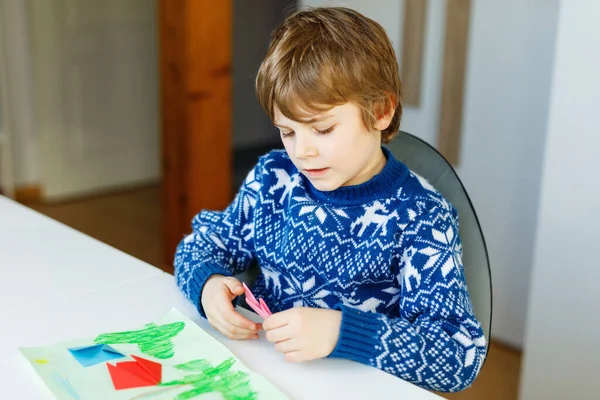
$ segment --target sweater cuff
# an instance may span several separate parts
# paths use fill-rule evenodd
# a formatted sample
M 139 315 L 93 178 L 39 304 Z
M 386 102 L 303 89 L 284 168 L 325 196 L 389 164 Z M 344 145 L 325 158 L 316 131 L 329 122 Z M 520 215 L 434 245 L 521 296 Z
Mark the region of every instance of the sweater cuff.
M 374 313 L 366 313 L 347 306 L 339 306 L 335 308 L 342 311 L 342 320 L 338 342 L 335 348 L 329 357 L 334 358 L 344 358 L 368 365 L 376 353 L 376 346 L 380 345 L 381 341 L 377 334 L 379 330 L 380 326 L 379 316 Z
M 194 269 L 191 277 L 191 281 L 189 285 L 190 289 L 190 297 L 195 304 L 200 314 L 203 318 L 207 318 L 201 303 L 201 298 L 202 292 L 206 283 L 211 276 L 216 275 L 231 276 L 233 275 L 217 263 L 207 262 L 208 263 L 203 263 Z

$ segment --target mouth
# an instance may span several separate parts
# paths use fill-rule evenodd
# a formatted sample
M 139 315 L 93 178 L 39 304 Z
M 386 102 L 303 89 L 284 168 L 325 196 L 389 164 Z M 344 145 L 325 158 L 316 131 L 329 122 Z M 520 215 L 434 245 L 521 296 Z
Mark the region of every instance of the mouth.
M 320 169 L 305 169 L 304 171 L 308 176 L 313 177 L 318 177 L 323 175 L 330 169 L 328 168 L 322 168 Z

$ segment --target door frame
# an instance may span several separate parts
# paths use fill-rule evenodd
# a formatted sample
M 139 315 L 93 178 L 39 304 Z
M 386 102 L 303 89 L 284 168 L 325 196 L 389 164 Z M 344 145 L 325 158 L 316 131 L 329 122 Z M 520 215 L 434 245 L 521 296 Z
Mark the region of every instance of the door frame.
M 163 270 L 172 271 L 174 254 L 177 246 L 185 234 L 191 232 L 191 219 L 203 209 L 222 210 L 232 201 L 231 180 L 232 45 L 232 0 L 158 0 L 159 32 L 162 185 L 161 190 L 163 225 Z
M 8 58 L 6 50 L 5 33 L 5 24 L 2 18 L 0 18 L 0 114 L 1 112 L 0 121 L 0 193 L 9 197 L 14 197 L 14 174 L 11 138 L 11 114 L 9 98 L 8 79 L 6 65 Z M 4 15 L 2 11 L 3 5 L 0 0 L 0 17 Z

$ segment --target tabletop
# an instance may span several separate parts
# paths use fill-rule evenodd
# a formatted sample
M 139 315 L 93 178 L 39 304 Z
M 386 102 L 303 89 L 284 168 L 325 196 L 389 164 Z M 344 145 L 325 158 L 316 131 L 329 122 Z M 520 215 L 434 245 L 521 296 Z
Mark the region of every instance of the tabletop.
M 52 398 L 51 394 L 19 351 L 18 346 L 40 346 L 75 338 L 93 336 L 101 332 L 134 329 L 162 316 L 174 307 L 230 349 L 245 365 L 263 376 L 292 399 L 357 399 L 390 397 L 420 400 L 441 398 L 434 394 L 377 369 L 343 359 L 328 359 L 296 364 L 287 362 L 262 335 L 257 341 L 232 341 L 216 331 L 201 318 L 193 305 L 179 292 L 172 275 L 164 273 L 158 276 L 147 277 L 134 282 L 128 282 L 88 293 L 77 301 L 62 299 L 8 314 L 3 317 L 0 345 L 0 375 L 6 383 L 0 386 L 0 398 L 10 398 L 9 394 L 19 393 L 18 399 L 35 399 Z M 244 309 L 238 309 L 241 313 L 258 322 L 258 316 Z
M 90 291 L 141 278 L 161 274 L 161 270 L 58 222 L 0 195 L 0 271 L 2 275 L 0 282 L 0 314 L 17 310 L 48 301 L 81 295 Z
M 18 347 L 41 346 L 72 339 L 93 336 L 101 332 L 135 329 L 164 315 L 174 308 L 188 317 L 225 346 L 246 366 L 264 377 L 292 399 L 358 399 L 373 398 L 440 399 L 437 395 L 377 369 L 351 361 L 339 359 L 327 359 L 297 364 L 287 362 L 262 335 L 258 341 L 232 341 L 213 329 L 198 313 L 194 305 L 183 296 L 177 287 L 173 276 L 12 201 L 0 196 L 0 314 L 1 321 L 0 330 L 0 398 L 37 399 L 53 398 L 52 394 L 25 358 L 19 353 Z M 239 309 L 241 313 L 259 323 L 260 318 L 249 310 Z

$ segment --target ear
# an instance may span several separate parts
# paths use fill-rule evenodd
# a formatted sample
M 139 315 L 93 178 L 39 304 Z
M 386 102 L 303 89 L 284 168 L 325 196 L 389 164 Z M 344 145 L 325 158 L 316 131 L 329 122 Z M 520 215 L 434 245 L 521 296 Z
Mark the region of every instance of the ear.
M 390 94 L 385 101 L 376 107 L 377 120 L 375 121 L 374 128 L 379 131 L 382 131 L 388 128 L 393 118 L 396 108 L 397 103 L 395 96 Z

